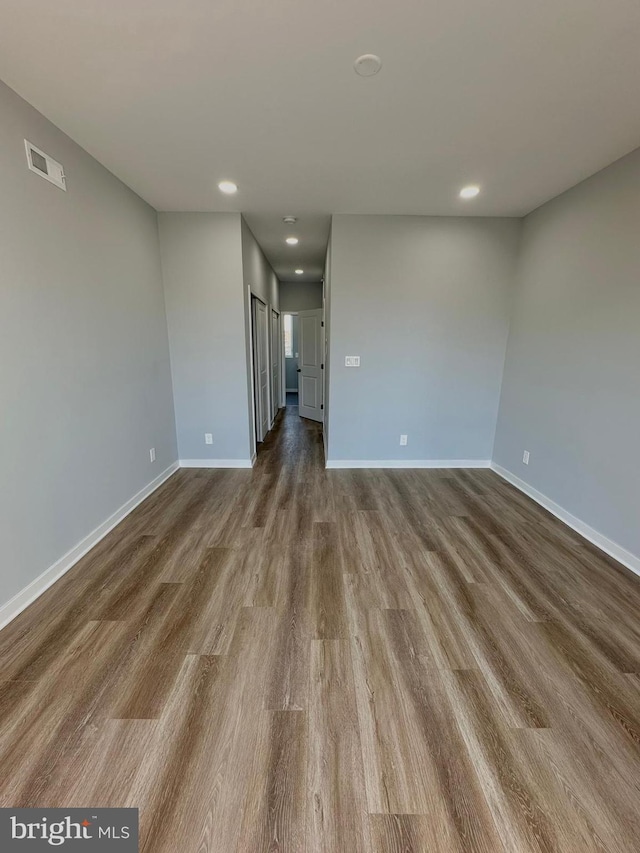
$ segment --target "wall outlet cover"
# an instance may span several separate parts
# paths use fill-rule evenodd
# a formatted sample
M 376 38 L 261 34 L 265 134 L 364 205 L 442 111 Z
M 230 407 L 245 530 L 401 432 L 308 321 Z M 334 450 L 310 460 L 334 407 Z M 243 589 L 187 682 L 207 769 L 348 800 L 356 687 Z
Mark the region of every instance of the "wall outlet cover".
M 530 455 L 529 451 L 525 450 L 523 454 L 523 463 L 527 465 L 529 464 Z
M 156 458 L 156 453 L 155 448 L 150 448 L 149 453 L 150 458 L 150 462 L 155 462 Z
M 406 446 L 408 443 L 408 437 L 406 434 L 402 434 L 401 436 L 400 434 L 400 446 Z
M 211 433 L 205 433 L 205 444 L 210 445 L 213 443 L 213 437 Z

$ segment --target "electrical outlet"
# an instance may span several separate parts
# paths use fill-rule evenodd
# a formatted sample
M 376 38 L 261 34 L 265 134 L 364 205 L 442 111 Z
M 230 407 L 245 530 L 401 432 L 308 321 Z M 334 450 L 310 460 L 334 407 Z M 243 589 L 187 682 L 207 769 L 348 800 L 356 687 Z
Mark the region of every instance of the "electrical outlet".
M 156 458 L 156 453 L 155 448 L 151 448 L 149 451 L 150 461 L 151 463 L 155 462 Z
M 523 454 L 523 463 L 527 465 L 529 464 L 530 455 L 529 451 L 525 450 Z
M 209 445 L 213 444 L 213 437 L 211 433 L 205 433 L 205 444 Z
M 408 443 L 408 436 L 404 434 L 400 434 L 400 446 L 406 446 Z

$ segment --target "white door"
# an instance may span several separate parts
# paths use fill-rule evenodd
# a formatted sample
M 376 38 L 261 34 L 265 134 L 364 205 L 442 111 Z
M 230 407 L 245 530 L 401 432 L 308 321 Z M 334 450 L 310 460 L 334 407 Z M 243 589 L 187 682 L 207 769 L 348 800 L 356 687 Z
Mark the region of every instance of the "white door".
M 322 326 L 323 314 L 322 309 L 298 312 L 299 357 L 298 364 L 298 399 L 300 416 L 322 422 L 323 418 L 323 380 L 322 376 L 323 364 L 323 330 Z
M 269 429 L 269 365 L 267 309 L 265 304 L 253 296 L 254 346 L 254 376 L 256 423 L 256 440 L 259 442 L 263 441 Z
M 272 310 L 271 321 L 271 376 L 272 380 L 271 391 L 271 417 L 272 423 L 278 412 L 280 405 L 280 351 L 281 347 L 280 336 L 280 318 L 277 312 Z

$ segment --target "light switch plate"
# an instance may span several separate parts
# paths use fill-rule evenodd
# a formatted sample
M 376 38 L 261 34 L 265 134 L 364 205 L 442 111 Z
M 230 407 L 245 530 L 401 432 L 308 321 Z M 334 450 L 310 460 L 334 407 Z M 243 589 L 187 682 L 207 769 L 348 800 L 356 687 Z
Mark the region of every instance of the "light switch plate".
M 360 356 L 345 356 L 345 367 L 360 367 Z

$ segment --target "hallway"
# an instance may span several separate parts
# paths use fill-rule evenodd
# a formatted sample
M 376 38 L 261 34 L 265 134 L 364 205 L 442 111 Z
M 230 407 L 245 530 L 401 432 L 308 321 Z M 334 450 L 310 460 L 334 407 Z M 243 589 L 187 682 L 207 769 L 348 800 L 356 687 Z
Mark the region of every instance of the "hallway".
M 321 425 L 300 419 L 294 406 L 280 412 L 252 470 L 180 470 L 0 634 L 0 806 L 131 806 L 140 808 L 141 844 L 144 853 L 299 853 L 500 853 L 539 851 L 631 853 L 637 849 L 640 722 L 640 585 L 636 579 L 489 470 L 324 470 Z
M 295 480 L 307 479 L 314 473 L 326 476 L 324 469 L 324 454 L 322 432 L 322 425 L 312 420 L 299 417 L 298 393 L 286 392 L 286 408 L 281 409 L 272 429 L 267 435 L 264 442 L 258 445 L 257 461 L 254 470 L 260 473 L 266 466 L 272 473 L 276 472 L 286 478 L 289 474 L 293 474 Z M 303 476 L 299 470 L 300 466 L 307 466 Z

